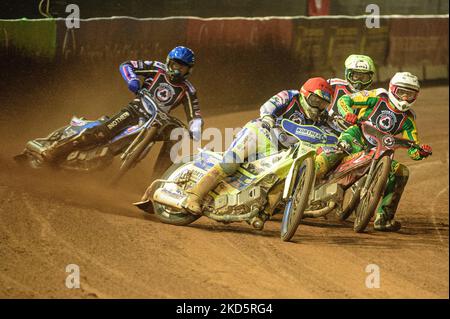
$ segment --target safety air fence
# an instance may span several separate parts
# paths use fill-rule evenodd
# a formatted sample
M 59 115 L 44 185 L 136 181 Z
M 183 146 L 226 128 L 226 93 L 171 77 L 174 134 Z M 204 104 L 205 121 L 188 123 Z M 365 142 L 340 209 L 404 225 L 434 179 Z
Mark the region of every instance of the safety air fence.
M 214 83 L 245 78 L 238 86 L 245 91 L 255 88 L 255 84 L 270 83 L 271 79 L 288 79 L 297 82 L 311 76 L 343 77 L 343 60 L 350 54 L 357 53 L 370 55 L 374 60 L 378 70 L 376 79 L 381 82 L 386 80 L 399 70 L 406 70 L 418 75 L 421 80 L 448 79 L 448 28 L 449 14 L 441 15 L 395 16 L 379 16 L 378 26 L 371 17 L 361 16 L 289 17 L 237 18 L 206 18 L 188 17 L 146 18 L 119 17 L 80 19 L 78 28 L 68 28 L 64 18 L 33 20 L 0 20 L 0 55 L 10 61 L 25 58 L 55 65 L 72 65 L 76 64 L 91 65 L 118 63 L 132 59 L 164 59 L 168 51 L 176 45 L 186 45 L 195 51 L 197 60 L 195 76 Z

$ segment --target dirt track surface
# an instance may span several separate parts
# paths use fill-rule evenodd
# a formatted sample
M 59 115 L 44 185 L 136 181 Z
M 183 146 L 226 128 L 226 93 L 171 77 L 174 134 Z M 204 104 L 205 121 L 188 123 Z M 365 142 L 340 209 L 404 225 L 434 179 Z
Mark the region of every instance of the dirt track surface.
M 20 151 L 27 139 L 44 135 L 51 129 L 64 124 L 72 110 L 57 109 L 58 118 L 42 121 L 44 115 L 31 112 L 0 118 L 1 134 L 7 137 L 0 153 L 0 297 L 9 298 L 270 298 L 449 298 L 448 231 L 448 144 L 449 112 L 448 87 L 436 87 L 423 90 L 415 108 L 421 141 L 433 145 L 433 156 L 425 161 L 413 162 L 401 151 L 397 158 L 410 166 L 411 176 L 397 214 L 404 227 L 399 233 L 377 233 L 371 229 L 365 234 L 354 234 L 351 222 L 341 223 L 332 219 L 305 220 L 300 226 L 293 243 L 284 243 L 279 239 L 280 218 L 267 222 L 264 231 L 256 231 L 245 223 L 224 225 L 202 218 L 188 227 L 165 225 L 135 208 L 130 204 L 139 199 L 148 184 L 152 165 L 151 157 L 132 172 L 117 190 L 105 189 L 102 181 L 111 171 L 85 176 L 63 173 L 53 174 L 43 171 L 23 171 L 11 160 L 11 156 Z M 223 115 L 206 116 L 207 126 L 239 127 L 258 114 L 256 105 L 254 111 Z M 65 285 L 67 264 L 79 264 L 81 277 L 81 289 L 68 289 Z M 365 284 L 368 264 L 376 264 L 380 267 L 381 288 L 369 290 Z M 24 123 L 29 123 L 28 129 L 16 130 Z

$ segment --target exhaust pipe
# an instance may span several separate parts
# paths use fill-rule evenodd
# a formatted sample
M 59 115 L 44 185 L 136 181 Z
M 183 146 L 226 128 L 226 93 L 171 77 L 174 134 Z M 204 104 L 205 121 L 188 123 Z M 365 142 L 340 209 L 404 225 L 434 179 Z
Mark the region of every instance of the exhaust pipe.
M 334 201 L 332 201 L 328 203 L 328 206 L 318 210 L 309 211 L 305 211 L 303 215 L 303 218 L 316 218 L 324 216 L 331 212 L 334 208 L 336 204 Z
M 153 195 L 153 201 L 157 202 L 160 204 L 171 207 L 172 208 L 180 210 L 184 210 L 182 203 L 185 198 L 186 197 L 180 194 L 173 193 L 163 188 L 158 188 Z
M 158 188 L 155 192 L 153 196 L 153 201 L 166 206 L 173 208 L 177 210 L 185 211 L 185 209 L 182 204 L 183 204 L 185 197 L 184 195 L 173 193 L 163 188 Z M 203 215 L 216 221 L 225 223 L 238 222 L 250 220 L 258 215 L 260 208 L 255 208 L 247 214 L 233 215 L 235 214 L 224 214 L 224 215 L 212 213 L 204 210 Z
M 250 212 L 246 214 L 239 215 L 227 214 L 221 215 L 209 212 L 204 212 L 204 215 L 216 221 L 221 222 L 227 223 L 236 222 L 246 221 L 251 219 L 256 216 L 260 212 L 259 208 L 255 208 Z M 253 226 L 256 228 L 258 227 Z

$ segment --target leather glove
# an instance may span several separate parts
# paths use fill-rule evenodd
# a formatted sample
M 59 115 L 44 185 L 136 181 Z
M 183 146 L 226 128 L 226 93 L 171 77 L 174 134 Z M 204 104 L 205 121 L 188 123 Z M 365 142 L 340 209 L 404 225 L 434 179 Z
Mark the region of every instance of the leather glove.
M 408 153 L 411 159 L 416 160 L 421 160 L 431 155 L 432 154 L 432 150 L 431 146 L 424 144 L 420 145 L 421 149 L 414 148 L 410 148 L 408 151 Z
M 352 113 L 349 113 L 345 115 L 344 120 L 349 123 L 353 125 L 354 124 L 356 123 L 358 118 L 356 114 Z
M 141 84 L 139 80 L 140 79 L 134 78 L 136 79 L 131 79 L 128 83 L 128 88 L 131 92 L 136 93 L 137 93 L 140 88 Z
M 201 133 L 203 121 L 201 118 L 195 118 L 189 122 L 189 130 L 191 133 L 194 140 L 197 141 L 201 140 Z
M 432 148 L 431 146 L 426 144 L 422 144 L 421 147 L 421 149 L 419 151 L 420 156 L 423 158 L 425 158 L 431 155 L 432 155 Z
M 261 120 L 262 124 L 261 124 L 263 128 L 269 131 L 273 128 L 275 124 L 275 120 L 272 116 L 268 115 L 264 115 Z

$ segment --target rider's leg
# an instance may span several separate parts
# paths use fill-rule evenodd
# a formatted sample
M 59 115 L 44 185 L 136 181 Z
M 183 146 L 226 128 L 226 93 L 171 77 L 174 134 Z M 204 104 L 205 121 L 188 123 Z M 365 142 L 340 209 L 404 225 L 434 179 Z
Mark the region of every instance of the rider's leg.
M 228 174 L 224 170 L 221 165 L 221 163 L 217 163 L 210 169 L 207 172 L 194 186 L 194 187 L 186 191 L 188 195 L 186 199 L 186 203 L 185 205 L 186 209 L 195 214 L 201 214 L 202 210 L 201 205 L 203 200 L 205 196 L 219 184 Z
M 400 222 L 394 220 L 395 214 L 403 192 L 409 177 L 409 170 L 405 165 L 401 164 L 394 160 L 392 162 L 391 169 L 385 191 L 379 207 L 377 211 L 377 215 L 374 224 L 374 229 L 382 231 L 398 231 L 401 227 Z
M 188 194 L 186 201 L 185 208 L 195 214 L 201 214 L 202 210 L 201 207 L 204 197 L 219 184 L 222 180 L 236 172 L 243 160 L 247 159 L 248 153 L 244 154 L 244 158 L 240 161 L 236 153 L 232 150 L 228 150 L 224 155 L 222 162 L 216 164 L 210 169 L 207 172 L 193 187 L 185 192 Z
M 55 144 L 48 148 L 43 155 L 48 161 L 53 161 L 68 155 L 74 149 L 108 141 L 128 126 L 137 124 L 141 115 L 130 105 L 122 110 L 112 117 L 100 125 L 87 129 L 81 134 Z
M 327 151 L 321 148 L 316 151 L 315 164 L 316 178 L 319 179 L 323 178 L 326 174 L 340 162 L 346 155 L 345 153 L 339 152 Z
M 254 155 L 258 153 L 263 153 L 268 154 L 273 152 L 272 146 L 259 132 L 261 126 L 253 121 L 248 123 L 237 135 L 236 138 L 225 153 L 222 162 L 214 165 L 196 184 L 194 187 L 186 192 L 188 194 L 185 205 L 186 209 L 196 214 L 201 214 L 201 205 L 204 197 L 212 190 L 227 176 L 234 174 L 241 164 L 248 159 L 253 160 Z

